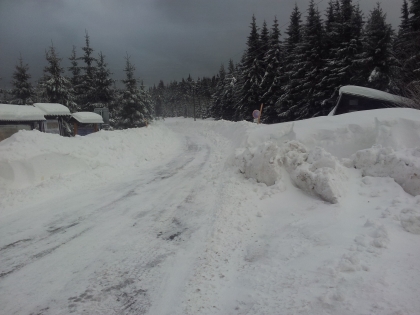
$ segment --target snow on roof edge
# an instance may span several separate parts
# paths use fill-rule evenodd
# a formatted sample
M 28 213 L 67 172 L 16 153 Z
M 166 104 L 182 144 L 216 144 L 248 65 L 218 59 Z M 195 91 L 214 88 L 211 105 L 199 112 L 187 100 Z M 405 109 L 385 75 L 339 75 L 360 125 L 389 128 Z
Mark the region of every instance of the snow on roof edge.
M 400 104 L 412 104 L 412 101 L 410 99 L 399 96 L 378 90 L 373 89 L 359 86 L 348 85 L 340 88 L 339 92 L 340 96 L 343 93 L 355 95 L 364 97 L 368 98 L 377 99 L 385 101 L 388 101 Z
M 77 112 L 72 114 L 72 117 L 78 121 L 80 123 L 104 123 L 102 116 L 98 114 L 91 112 Z
M 37 108 L 31 105 L 26 105 L 4 104 L 0 104 L 0 121 L 42 121 L 46 120 L 44 116 L 44 112 Z
M 44 112 L 45 112 L 45 115 L 56 116 L 70 116 L 71 114 L 69 108 L 61 104 L 55 103 L 34 103 L 33 105 L 38 108 Z

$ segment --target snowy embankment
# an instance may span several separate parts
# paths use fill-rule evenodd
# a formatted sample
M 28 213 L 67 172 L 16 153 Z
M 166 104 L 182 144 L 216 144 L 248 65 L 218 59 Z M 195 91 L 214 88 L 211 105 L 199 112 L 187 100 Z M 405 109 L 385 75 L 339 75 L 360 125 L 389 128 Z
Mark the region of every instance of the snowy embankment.
M 25 199 L 30 194 L 34 194 L 34 188 L 39 193 L 43 192 L 48 196 L 48 189 L 53 189 L 55 194 L 60 191 L 83 189 L 83 187 L 91 187 L 103 182 L 110 181 L 116 177 L 124 176 L 131 171 L 155 166 L 163 162 L 181 150 L 182 144 L 180 138 L 163 125 L 153 126 L 149 128 L 133 129 L 118 131 L 103 131 L 83 137 L 67 138 L 52 134 L 43 133 L 36 131 L 20 131 L 9 138 L 0 143 L 0 189 L 2 196 L 0 203 L 8 203 L 12 205 L 16 200 Z
M 420 115 L 418 111 L 410 109 L 382 109 L 329 117 L 322 117 L 301 121 L 267 126 L 250 124 L 242 122 L 233 124 L 225 121 L 207 122 L 204 126 L 231 140 L 237 147 L 232 164 L 246 176 L 269 186 L 273 185 L 287 174 L 295 185 L 303 190 L 316 195 L 329 202 L 336 203 L 346 194 L 347 168 L 361 169 L 363 175 L 385 177 L 389 176 L 402 186 L 404 190 L 413 195 L 420 195 Z

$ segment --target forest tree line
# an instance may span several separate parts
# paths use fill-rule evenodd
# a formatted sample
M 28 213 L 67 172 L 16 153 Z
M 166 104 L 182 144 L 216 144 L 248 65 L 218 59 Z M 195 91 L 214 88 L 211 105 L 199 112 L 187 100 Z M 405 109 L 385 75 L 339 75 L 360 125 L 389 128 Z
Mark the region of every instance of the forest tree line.
M 113 126 L 123 128 L 140 126 L 154 117 L 190 117 L 223 119 L 233 121 L 250 120 L 252 111 L 264 103 L 262 123 L 274 123 L 297 120 L 328 114 L 337 99 L 339 87 L 346 85 L 359 85 L 409 97 L 418 90 L 420 79 L 420 0 L 402 0 L 401 19 L 397 32 L 386 20 L 386 16 L 379 3 L 365 17 L 358 5 L 349 0 L 330 0 L 323 18 L 315 3 L 311 0 L 303 20 L 301 10 L 295 4 L 283 39 L 277 18 L 269 29 L 265 21 L 260 29 L 253 16 L 245 50 L 240 61 L 235 64 L 231 59 L 226 67 L 222 64 L 217 75 L 195 79 L 190 77 L 166 84 L 161 80 L 157 86 L 148 89 L 134 76 L 135 68 L 127 54 L 125 65 L 126 79 L 122 80 L 124 88 L 117 88 L 101 51 L 95 58 L 87 32 L 82 56 L 77 57 L 75 46 L 69 58 L 71 64 L 66 74 L 53 44 L 46 52 L 47 65 L 41 78 L 34 87 L 30 82 L 29 66 L 20 58 L 13 75 L 12 90 L 3 91 L 1 103 L 30 104 L 34 102 L 53 102 L 65 105 L 72 111 L 92 111 L 96 107 L 109 107 Z
M 301 10 L 295 4 L 283 40 L 277 18 L 269 29 L 265 21 L 259 29 L 253 16 L 245 50 L 240 61 L 236 64 L 230 59 L 227 68 L 222 64 L 216 77 L 191 83 L 199 89 L 197 93 L 200 100 L 210 94 L 202 94 L 209 86 L 211 91 L 211 100 L 205 99 L 211 105 L 200 113 L 204 116 L 234 121 L 251 120 L 251 112 L 264 104 L 262 119 L 263 123 L 276 123 L 303 119 L 328 114 L 334 106 L 338 96 L 339 88 L 345 85 L 355 85 L 372 88 L 412 98 L 418 98 L 420 78 L 420 0 L 402 0 L 401 19 L 397 32 L 386 20 L 386 16 L 379 3 L 365 17 L 358 4 L 354 4 L 351 0 L 330 0 L 323 19 L 314 1 L 310 0 L 303 22 Z M 164 87 L 163 83 L 154 91 L 161 103 L 166 104 L 167 116 L 186 115 L 182 110 L 173 110 L 177 93 L 184 96 L 184 80 L 180 83 L 174 82 Z

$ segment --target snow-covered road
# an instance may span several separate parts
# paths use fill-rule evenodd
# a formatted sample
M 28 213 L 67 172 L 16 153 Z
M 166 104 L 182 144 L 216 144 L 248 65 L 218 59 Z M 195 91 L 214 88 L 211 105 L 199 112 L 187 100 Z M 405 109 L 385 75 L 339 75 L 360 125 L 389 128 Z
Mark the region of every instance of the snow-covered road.
M 420 116 L 416 111 L 399 109 L 317 118 L 292 124 L 261 126 L 244 122 L 239 123 L 169 119 L 146 128 L 98 133 L 86 137 L 66 138 L 34 132 L 20 132 L 0 145 L 0 314 L 152 314 L 323 314 L 358 315 L 373 314 L 400 315 L 417 314 L 420 307 L 420 177 Z
M 172 158 L 167 164 L 135 173 L 123 180 L 106 185 L 99 183 L 89 190 L 49 199 L 34 206 L 28 211 L 16 209 L 16 215 L 10 215 L 0 222 L 1 235 L 17 240 L 0 248 L 0 302 L 2 314 L 66 314 L 70 312 L 92 314 L 118 314 L 123 313 L 142 314 L 152 309 L 154 314 L 171 313 L 182 297 L 184 287 L 197 259 L 203 254 L 204 244 L 211 232 L 215 211 L 220 202 L 223 165 L 216 161 L 223 152 L 219 149 L 214 154 L 214 145 L 198 135 L 185 135 L 185 149 L 182 154 Z

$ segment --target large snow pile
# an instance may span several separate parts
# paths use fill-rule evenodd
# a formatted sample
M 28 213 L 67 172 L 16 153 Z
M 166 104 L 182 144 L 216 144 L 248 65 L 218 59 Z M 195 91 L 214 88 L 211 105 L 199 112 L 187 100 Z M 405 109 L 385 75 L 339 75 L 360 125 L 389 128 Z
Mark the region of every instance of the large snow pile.
M 119 131 L 102 131 L 83 137 L 79 136 L 68 138 L 53 134 L 43 133 L 36 131 L 20 131 L 4 141 L 0 142 L 0 189 L 20 189 L 53 179 L 78 173 L 93 174 L 93 179 L 106 180 L 114 176 L 121 175 L 131 169 L 145 167 L 158 163 L 181 148 L 180 139 L 162 125 L 158 126 L 153 125 L 148 128 L 130 129 Z
M 384 110 L 376 110 L 333 117 L 321 117 L 291 124 L 283 124 L 271 126 L 257 126 L 248 136 L 245 147 L 238 149 L 236 153 L 236 163 L 240 171 L 247 177 L 272 186 L 276 181 L 281 179 L 286 171 L 293 183 L 303 190 L 317 195 L 329 202 L 336 203 L 345 193 L 346 172 L 345 167 L 361 169 L 363 175 L 384 177 L 389 176 L 402 186 L 404 190 L 413 195 L 420 195 L 420 114 L 417 110 L 403 109 L 388 109 Z
M 308 150 L 303 144 L 295 140 L 285 142 L 283 145 L 278 145 L 272 141 L 268 141 L 256 147 L 243 149 L 238 149 L 236 156 L 237 165 L 242 173 L 248 178 L 254 178 L 259 182 L 264 183 L 269 186 L 274 184 L 282 178 L 282 169 L 286 170 L 290 178 L 294 184 L 305 191 L 316 194 L 323 199 L 332 203 L 336 203 L 345 192 L 344 185 L 346 178 L 345 168 L 339 163 L 338 159 L 333 156 L 320 147 L 316 147 L 312 150 Z
M 258 125 L 244 122 L 234 123 L 223 121 L 214 121 L 203 122 L 201 126 L 203 135 L 211 130 L 228 138 L 237 146 L 231 163 L 247 177 L 271 186 L 286 176 L 298 187 L 327 201 L 337 203 L 346 193 L 346 168 L 354 168 L 361 169 L 363 175 L 378 176 L 389 176 L 402 186 L 404 190 L 413 195 L 420 195 L 420 114 L 419 110 L 400 108 L 391 108 L 350 113 L 345 115 L 321 117 L 289 123 L 270 125 Z M 193 125 L 194 121 L 186 121 L 182 124 Z

